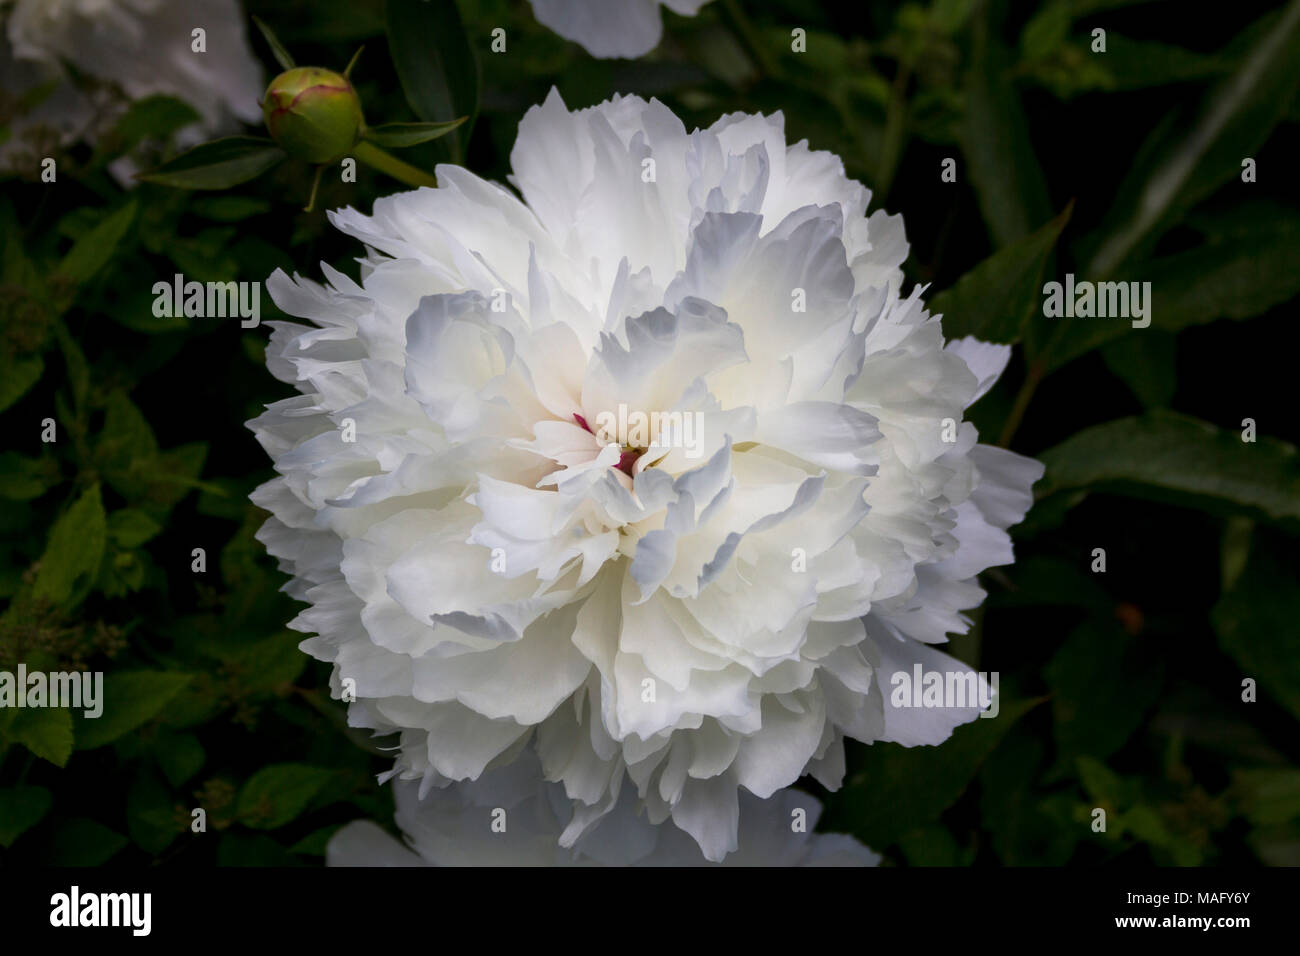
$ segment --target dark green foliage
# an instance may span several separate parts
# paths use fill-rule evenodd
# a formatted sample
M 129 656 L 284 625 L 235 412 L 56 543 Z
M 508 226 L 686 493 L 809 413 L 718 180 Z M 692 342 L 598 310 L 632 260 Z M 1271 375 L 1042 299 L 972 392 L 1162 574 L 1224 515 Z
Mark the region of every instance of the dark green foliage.
M 693 127 L 735 110 L 785 112 L 788 139 L 835 152 L 875 194 L 872 205 L 904 214 L 912 247 L 906 267 L 953 337 L 970 334 L 1016 346 L 1010 370 L 971 413 L 984 438 L 1041 458 L 1048 467 L 1029 520 L 1015 531 L 1017 563 L 984 575 L 990 597 L 953 653 L 1002 677 L 1002 715 L 960 728 L 941 748 L 851 747 L 845 788 L 826 798 L 825 826 L 854 833 L 899 865 L 1300 864 L 1300 583 L 1300 481 L 1295 308 L 1300 288 L 1300 198 L 1296 194 L 1300 5 L 1248 1 L 1196 13 L 1172 0 L 921 0 L 822 5 L 805 0 L 708 4 L 694 19 L 667 14 L 664 44 L 644 61 L 598 61 L 536 24 L 526 3 L 503 0 L 249 0 L 269 29 L 253 39 L 271 77 L 280 61 L 339 67 L 366 45 L 351 78 L 375 126 L 368 136 L 425 173 L 449 159 L 502 182 L 520 116 L 556 85 L 572 108 L 627 92 L 660 97 Z M 58 186 L 19 176 L 0 182 L 0 603 L 0 668 L 105 670 L 108 707 L 98 721 L 60 709 L 0 710 L 0 864 L 319 865 L 330 834 L 356 817 L 391 821 L 391 798 L 375 777 L 389 766 L 328 695 L 328 668 L 300 652 L 282 576 L 254 536 L 264 516 L 246 498 L 272 471 L 243 422 L 289 391 L 263 367 L 268 321 L 282 317 L 264 297 L 261 326 L 157 313 L 153 283 L 172 279 L 263 281 L 276 267 L 315 276 L 321 259 L 354 275 L 359 246 L 333 231 L 321 209 L 370 206 L 398 186 L 379 173 L 322 177 L 314 213 L 300 211 L 311 180 L 258 130 L 183 152 L 174 143 L 195 112 L 168 96 L 138 101 L 98 145 L 60 153 Z M 1066 275 L 1153 283 L 1152 323 L 1044 317 L 1041 286 Z M 153 174 L 125 192 L 107 170 L 124 155 Z M 493 28 L 506 29 L 508 55 L 489 51 Z M 791 52 L 793 28 L 806 30 L 808 53 Z M 1257 162 L 1257 182 L 1241 179 L 1244 158 Z M 1096 28 L 1107 30 L 1107 52 L 1092 52 Z M 41 441 L 44 419 L 57 423 L 57 442 Z M 945 160 L 955 160 L 956 182 L 940 180 Z M 1251 418 L 1259 440 L 1241 440 Z

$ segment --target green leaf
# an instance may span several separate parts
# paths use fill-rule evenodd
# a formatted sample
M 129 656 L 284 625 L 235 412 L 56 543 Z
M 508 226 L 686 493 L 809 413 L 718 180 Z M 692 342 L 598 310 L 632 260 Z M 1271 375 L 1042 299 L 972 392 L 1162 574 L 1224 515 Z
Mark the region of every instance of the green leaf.
M 38 354 L 21 357 L 0 357 L 0 411 L 5 410 L 16 402 L 39 381 L 44 371 L 45 365 L 43 358 Z
M 112 672 L 104 676 L 102 714 L 97 718 L 88 718 L 77 713 L 77 748 L 83 750 L 94 749 L 112 742 L 156 717 L 164 708 L 192 679 L 191 674 L 157 671 L 137 671 L 133 672 Z
M 263 834 L 253 834 L 234 832 L 228 832 L 222 835 L 218 850 L 217 861 L 219 866 L 228 867 L 298 867 L 303 865 L 302 861 L 292 855 L 273 839 Z
M 52 804 L 51 793 L 43 787 L 35 786 L 17 786 L 0 789 L 0 847 L 9 848 L 19 836 L 36 824 L 45 816 Z
M 127 793 L 126 810 L 128 832 L 135 843 L 148 853 L 156 855 L 166 849 L 183 831 L 184 827 L 177 817 L 177 811 L 170 793 L 156 773 L 146 768 L 138 772 Z
M 229 188 L 260 176 L 287 158 L 287 154 L 271 140 L 257 137 L 234 136 L 201 144 L 149 171 L 135 176 L 140 180 L 179 188 L 216 190 Z
M 1232 789 L 1244 814 L 1250 822 L 1258 826 L 1266 826 L 1284 823 L 1300 817 L 1300 771 L 1292 768 L 1262 768 L 1258 769 L 1239 769 L 1234 772 Z
M 94 460 L 107 482 L 113 489 L 133 503 L 139 503 L 148 495 L 152 483 L 157 480 L 160 470 L 160 456 L 156 439 L 151 427 L 141 411 L 123 391 L 113 391 L 107 398 L 104 424 L 94 447 Z
M 1045 800 L 1034 786 L 1040 775 L 1045 746 L 1040 734 L 1030 730 L 1022 723 L 1013 728 L 983 764 L 979 772 L 981 818 L 991 833 L 991 844 L 1003 865 L 1063 865 L 1068 861 L 1081 836 L 1080 829 L 1069 823 L 1063 826 L 1056 821 L 1062 810 L 1049 798 Z
M 269 26 L 260 17 L 254 16 L 252 18 L 270 48 L 275 59 L 284 70 L 292 70 L 296 65 L 294 60 Z
M 195 442 L 179 446 L 161 453 L 157 458 L 158 471 L 150 476 L 152 482 L 150 491 L 152 501 L 169 508 L 193 489 L 205 490 L 215 495 L 225 495 L 225 489 L 211 483 L 199 480 L 207 452 L 207 443 Z
M 194 734 L 186 733 L 163 732 L 158 734 L 154 743 L 154 754 L 162 771 L 172 786 L 179 787 L 190 779 L 202 769 L 206 759 L 206 752 L 198 738 Z
M 1021 54 L 1025 60 L 1036 60 L 1048 57 L 1058 51 L 1068 37 L 1072 19 L 1070 9 L 1066 0 L 1051 0 L 1026 23 L 1020 38 Z
M 1064 489 L 1105 484 L 1123 492 L 1137 486 L 1219 504 L 1229 510 L 1245 509 L 1276 519 L 1300 519 L 1300 459 L 1293 445 L 1263 436 L 1255 442 L 1243 442 L 1239 431 L 1218 429 L 1212 425 L 1170 412 L 1156 411 L 1087 428 L 1040 456 L 1047 470 L 1036 490 L 1042 496 Z
M 442 137 L 459 127 L 466 121 L 466 116 L 454 120 L 438 123 L 390 123 L 368 128 L 363 135 L 364 139 L 386 148 L 401 148 L 415 145 Z
M 914 829 L 932 823 L 960 797 L 986 757 L 1020 717 L 1044 698 L 1017 701 L 1003 700 L 998 718 L 979 718 L 956 729 L 951 738 L 938 746 L 908 748 L 892 743 L 875 743 L 861 754 L 860 766 L 848 779 L 837 800 L 829 827 L 850 830 L 876 850 L 883 850 Z
M 194 200 L 189 209 L 197 215 L 219 222 L 237 222 L 268 212 L 271 208 L 271 203 L 259 198 L 235 195 L 202 196 Z
M 58 321 L 56 330 L 65 365 L 69 387 L 72 393 L 74 406 L 79 416 L 84 414 L 90 390 L 90 367 L 82 350 L 62 321 Z
M 329 841 L 333 836 L 341 828 L 341 824 L 332 824 L 314 831 L 289 848 L 289 852 L 299 854 L 324 857 Z
M 1161 408 L 1171 405 L 1177 386 L 1177 340 L 1173 334 L 1148 329 L 1141 335 L 1126 336 L 1108 344 L 1101 353 L 1108 368 L 1127 385 L 1145 408 Z
M 991 343 L 1013 343 L 1019 341 L 1024 323 L 1041 308 L 1040 280 L 1049 257 L 1073 209 L 1072 203 L 1063 212 L 1032 234 L 1008 244 L 960 278 L 951 288 L 934 297 L 929 308 L 933 314 L 942 314 L 945 337 L 951 339 L 972 335 Z
M 236 817 L 249 828 L 270 830 L 281 827 L 298 817 L 333 777 L 333 771 L 296 763 L 285 763 L 266 767 L 254 774 L 240 790 L 236 805 Z
M 1052 214 L 1046 184 L 1029 136 L 1028 125 L 1016 91 L 1009 76 L 1010 59 L 1000 43 L 995 25 L 991 23 L 993 4 L 985 4 L 982 14 L 974 21 L 970 66 L 966 82 L 966 107 L 960 139 L 982 214 L 998 248 L 1030 234 L 1037 223 L 1045 222 Z
M 1209 56 L 1161 43 L 1137 40 L 1107 31 L 1107 50 L 1102 59 L 1111 78 L 1106 88 L 1111 92 L 1148 88 L 1171 83 L 1203 79 L 1228 72 L 1231 64 L 1218 56 Z
M 251 696 L 266 695 L 292 683 L 308 664 L 308 658 L 298 647 L 302 637 L 290 632 L 268 637 L 251 644 L 232 646 L 224 644 L 214 649 L 224 663 L 232 679 L 243 692 Z M 223 574 L 228 582 L 231 576 Z
M 76 240 L 72 247 L 57 268 L 57 272 L 77 285 L 83 284 L 101 270 L 118 250 L 135 217 L 137 206 L 135 200 L 131 200 L 117 210 L 105 217 L 99 224 Z
M 1087 572 L 1087 566 L 1057 558 L 1040 556 L 1029 556 L 1017 560 L 1014 566 L 1006 569 L 1010 584 L 1007 591 L 994 591 L 989 598 L 990 607 L 1015 607 L 1053 606 L 1085 609 L 1092 612 L 1107 613 L 1113 606 L 1113 602 L 1105 588 L 1098 583 L 1097 576 Z
M 454 144 L 454 159 L 463 154 L 478 110 L 479 68 L 465 32 L 455 0 L 386 0 L 387 30 L 390 53 L 408 103 L 419 118 L 427 122 L 447 122 L 459 116 L 468 117 L 467 124 L 447 141 Z
M 1211 613 L 1211 620 L 1218 635 L 1219 645 L 1243 670 L 1239 675 L 1225 675 L 1225 684 L 1239 695 L 1242 678 L 1252 678 L 1258 683 L 1258 697 L 1277 700 L 1300 720 L 1300 657 L 1295 650 L 1295 627 L 1300 615 L 1300 587 L 1295 574 L 1295 547 L 1281 553 L 1257 543 L 1252 549 L 1246 568 L 1229 591 L 1223 594 Z
M 48 856 L 48 865 L 60 867 L 89 867 L 102 865 L 128 845 L 127 838 L 95 821 L 84 817 L 75 817 L 64 822 L 55 834 Z
M 1103 225 L 1088 267 L 1084 271 L 1088 276 L 1107 277 L 1189 208 L 1224 183 L 1240 175 L 1243 157 L 1252 157 L 1284 115 L 1300 83 L 1300 72 L 1294 68 L 1300 57 L 1300 0 L 1292 0 L 1273 27 L 1262 32 L 1234 73 L 1214 86 L 1196 116 L 1173 114 L 1155 130 L 1140 151 L 1134 165 L 1117 192 L 1112 214 Z
M 80 498 L 59 517 L 52 528 L 33 584 L 33 595 L 57 603 L 74 603 L 73 598 L 92 581 L 99 568 L 106 546 L 106 521 L 99 485 L 95 484 L 85 491 Z
M 915 829 L 904 834 L 898 840 L 899 847 L 909 866 L 952 867 L 963 865 L 961 851 L 951 832 L 944 825 L 935 824 Z
M 1120 748 L 1139 727 L 1146 712 L 1158 697 L 1164 678 L 1164 665 L 1149 644 L 1124 632 L 1112 623 L 1093 620 L 1080 625 L 1058 650 L 1044 672 L 1051 690 L 1055 733 L 1059 754 L 1059 765 L 1070 765 L 1075 757 L 1086 754 L 1102 760 Z
M 1099 805 L 1104 805 L 1113 811 L 1132 804 L 1133 794 L 1129 785 L 1101 761 L 1087 756 L 1079 756 L 1075 761 L 1080 781 L 1089 798 Z
M 6 736 L 13 741 L 23 745 L 35 755 L 60 767 L 65 767 L 74 747 L 73 718 L 68 710 L 44 706 L 44 708 L 26 708 L 16 711 L 6 731 Z
M 26 501 L 39 497 L 58 484 L 61 478 L 59 467 L 52 458 L 34 459 L 21 456 L 13 452 L 0 452 L 0 498 L 16 501 Z
M 125 548 L 139 547 L 162 531 L 161 525 L 143 511 L 128 508 L 109 513 L 107 524 L 109 537 L 120 547 Z
M 91 165 L 98 167 L 133 149 L 146 139 L 165 141 L 182 128 L 201 119 L 200 115 L 188 104 L 174 97 L 163 95 L 152 95 L 132 102 L 109 134 L 97 146 Z
M 1057 324 L 1044 351 L 1045 370 L 1055 369 L 1103 344 L 1132 336 L 1141 338 L 1153 330 L 1172 332 L 1221 319 L 1246 320 L 1300 295 L 1300 217 L 1283 207 L 1255 224 L 1251 233 L 1232 232 L 1193 249 L 1131 266 L 1118 273 L 1117 281 L 1150 283 L 1149 329 L 1136 329 L 1122 318 L 1063 318 L 1049 320 Z

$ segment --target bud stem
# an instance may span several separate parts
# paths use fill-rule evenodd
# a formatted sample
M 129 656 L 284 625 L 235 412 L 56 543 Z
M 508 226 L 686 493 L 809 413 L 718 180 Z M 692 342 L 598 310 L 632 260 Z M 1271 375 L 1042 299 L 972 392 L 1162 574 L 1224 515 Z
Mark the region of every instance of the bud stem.
M 310 196 L 307 204 L 303 211 L 306 212 L 312 212 L 315 206 L 316 201 L 324 166 L 317 166 L 314 173 Z
M 371 143 L 362 140 L 356 144 L 353 150 L 356 159 L 408 185 L 437 187 L 437 181 L 434 176 L 400 160 Z

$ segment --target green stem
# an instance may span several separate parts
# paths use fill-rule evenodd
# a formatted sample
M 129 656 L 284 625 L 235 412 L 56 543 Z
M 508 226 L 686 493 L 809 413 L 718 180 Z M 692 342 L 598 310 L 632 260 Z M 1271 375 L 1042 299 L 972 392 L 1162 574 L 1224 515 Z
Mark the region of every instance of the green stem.
M 901 60 L 891 88 L 890 100 L 887 108 L 886 123 L 875 185 L 878 193 L 878 201 L 883 203 L 888 194 L 900 160 L 905 138 L 908 108 L 906 94 L 912 71 L 910 62 Z
M 773 78 L 779 78 L 782 72 L 780 67 L 764 44 L 763 39 L 736 0 L 724 0 L 722 6 L 724 13 L 745 50 L 754 61 L 761 74 Z
M 310 195 L 308 202 L 304 208 L 303 212 L 312 212 L 315 206 L 320 183 L 325 166 L 317 166 L 315 172 L 312 184 Z
M 354 149 L 355 158 L 364 163 L 410 186 L 426 186 L 435 187 L 439 184 L 433 175 L 400 160 L 369 142 L 362 141 L 357 143 Z
M 1030 363 L 1027 372 L 1026 377 L 1018 393 L 997 443 L 999 447 L 1007 448 L 1019 425 L 1029 405 L 1031 399 L 1045 373 L 1041 358 Z

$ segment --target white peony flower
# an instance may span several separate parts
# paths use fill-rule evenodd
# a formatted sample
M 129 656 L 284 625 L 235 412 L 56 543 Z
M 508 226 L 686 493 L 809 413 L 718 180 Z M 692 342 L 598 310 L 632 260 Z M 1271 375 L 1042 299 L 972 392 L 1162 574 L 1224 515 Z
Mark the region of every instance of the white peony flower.
M 0 39 L 0 85 L 11 136 L 0 152 L 0 165 L 11 167 L 33 163 L 56 147 L 82 139 L 92 140 L 113 123 L 126 100 L 159 94 L 177 97 L 194 107 L 203 122 L 184 131 L 181 140 L 192 144 L 211 134 L 232 129 L 235 119 L 254 123 L 261 119 L 259 101 L 264 85 L 262 69 L 249 48 L 243 15 L 237 0 L 0 0 L 3 35 Z M 89 90 L 73 80 L 63 64 L 70 61 L 92 86 Z M 192 31 L 203 28 L 205 52 L 194 51 Z M 36 100 L 30 108 L 18 102 L 26 94 Z
M 620 799 L 616 808 L 570 849 L 562 849 L 557 842 L 573 809 L 561 785 L 543 782 L 536 758 L 526 758 L 484 773 L 480 780 L 434 789 L 421 801 L 415 782 L 398 782 L 395 788 L 396 820 L 409 848 L 372 821 L 356 821 L 341 828 L 329 841 L 326 857 L 329 866 L 528 866 L 581 865 L 696 866 L 708 864 L 693 839 L 675 827 L 654 826 L 636 813 L 629 789 Z M 766 800 L 744 793 L 740 799 L 739 849 L 724 860 L 730 866 L 875 866 L 881 857 L 848 835 L 811 833 L 822 809 L 818 799 L 796 790 L 783 790 Z
M 438 168 L 439 185 L 379 200 L 371 217 L 349 208 L 331 215 L 334 225 L 368 245 L 359 284 L 324 264 L 328 286 L 275 273 L 267 285 L 282 310 L 315 324 L 276 323 L 267 354 L 271 373 L 301 390 L 250 423 L 280 473 L 252 496 L 272 516 L 258 535 L 293 578 L 286 590 L 311 605 L 291 625 L 314 635 L 302 649 L 334 664 L 334 694 L 349 697 L 351 724 L 401 736 L 394 774 L 428 788 L 477 777 L 534 745 L 547 779 L 561 782 L 575 807 L 560 840 L 570 848 L 632 788 L 652 824 L 671 818 L 715 861 L 737 848 L 738 787 L 766 799 L 808 772 L 832 789 L 844 776 L 843 737 L 935 745 L 979 712 L 979 703 L 914 709 L 890 698 L 894 673 L 967 671 L 933 647 L 970 624 L 962 613 L 984 599 L 975 574 L 1013 559 L 1007 527 L 1024 516 L 1040 464 L 979 443 L 962 411 L 994 383 L 1010 350 L 967 339 L 948 343 L 918 294 L 901 295 L 906 244 L 900 217 L 866 212 L 870 192 L 846 177 L 836 156 L 785 143 L 782 117 L 733 114 L 690 134 L 664 104 L 628 96 L 570 113 L 555 92 L 524 116 L 511 160 L 522 199 L 455 166 Z
M 593 56 L 601 58 L 636 58 L 648 53 L 658 45 L 662 36 L 661 5 L 683 16 L 694 16 L 708 0 L 530 0 L 536 17 L 542 24 L 562 36 L 581 45 Z

